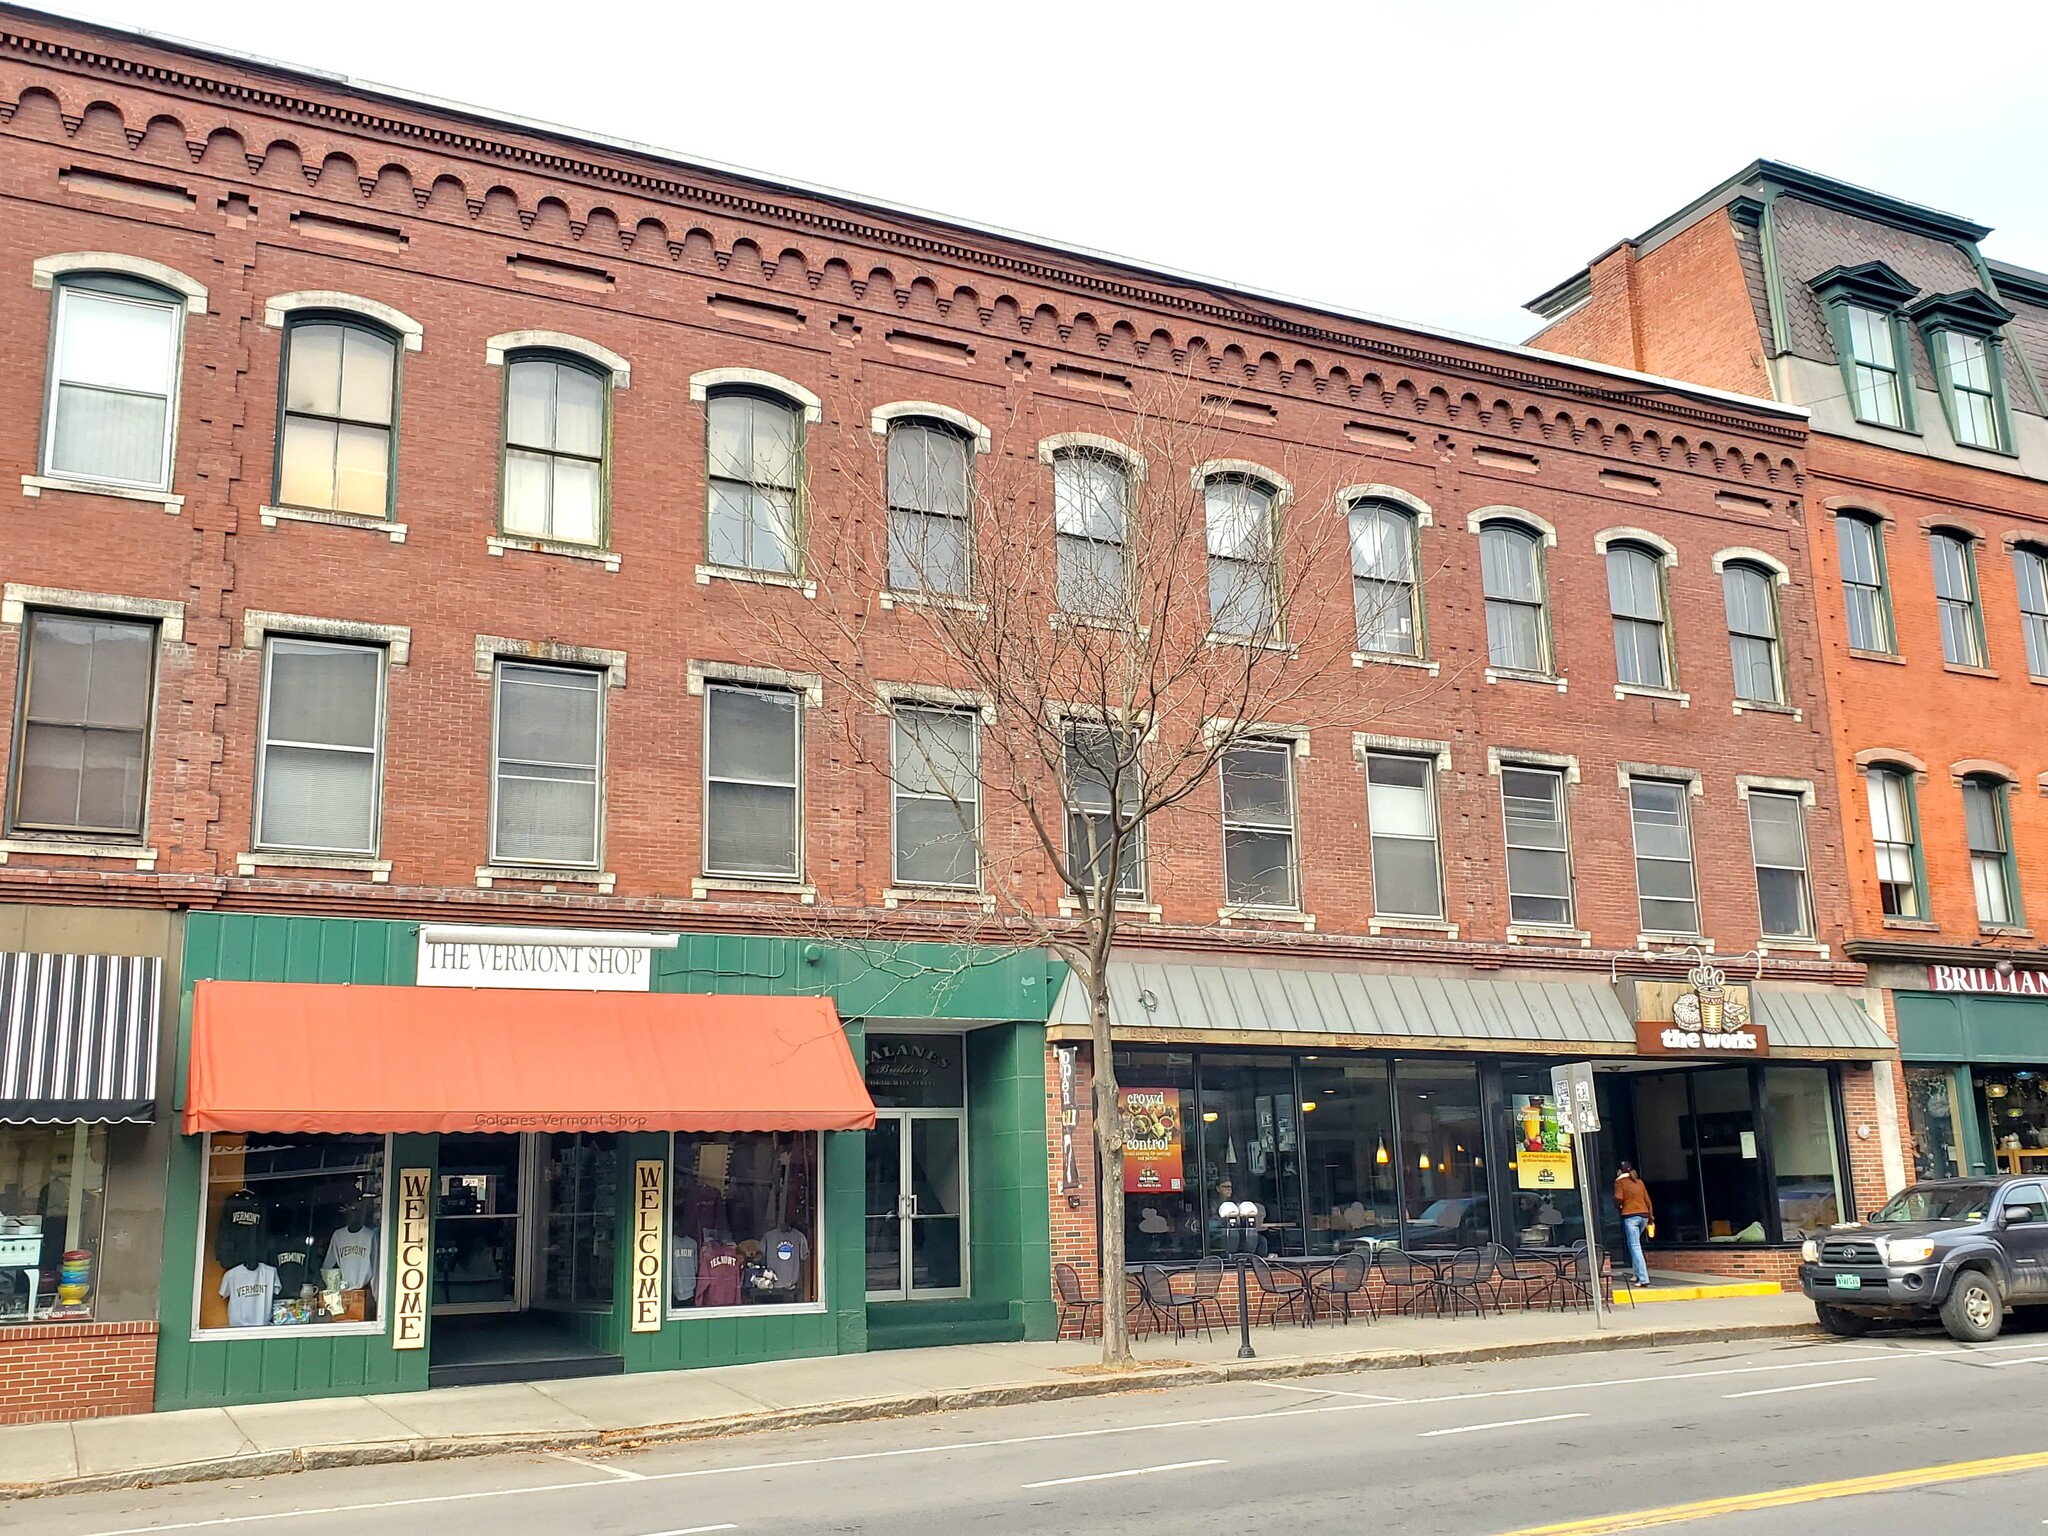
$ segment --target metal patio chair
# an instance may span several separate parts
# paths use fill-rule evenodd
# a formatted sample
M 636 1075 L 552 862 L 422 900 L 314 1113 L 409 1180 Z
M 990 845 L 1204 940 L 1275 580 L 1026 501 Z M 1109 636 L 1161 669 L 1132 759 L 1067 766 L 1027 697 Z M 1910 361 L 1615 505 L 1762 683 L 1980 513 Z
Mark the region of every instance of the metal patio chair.
M 1062 1262 L 1055 1265 L 1055 1282 L 1057 1313 L 1056 1335 L 1063 1337 L 1070 1312 L 1078 1317 L 1077 1338 L 1088 1337 L 1088 1320 L 1090 1312 L 1100 1313 L 1102 1303 L 1100 1297 L 1087 1297 L 1077 1270 L 1072 1264 Z
M 1344 1255 L 1312 1283 L 1311 1307 L 1320 1306 L 1327 1312 L 1336 1311 L 1348 1325 L 1352 1315 L 1354 1297 L 1361 1299 L 1369 1324 L 1377 1315 L 1368 1286 L 1372 1264 L 1372 1252 L 1355 1250 Z
M 1250 1261 L 1250 1267 L 1267 1305 L 1265 1320 L 1269 1326 L 1277 1327 L 1281 1317 L 1292 1310 L 1296 1322 L 1304 1321 L 1302 1307 L 1308 1296 L 1307 1283 L 1299 1276 L 1279 1276 L 1265 1257 L 1253 1256 Z

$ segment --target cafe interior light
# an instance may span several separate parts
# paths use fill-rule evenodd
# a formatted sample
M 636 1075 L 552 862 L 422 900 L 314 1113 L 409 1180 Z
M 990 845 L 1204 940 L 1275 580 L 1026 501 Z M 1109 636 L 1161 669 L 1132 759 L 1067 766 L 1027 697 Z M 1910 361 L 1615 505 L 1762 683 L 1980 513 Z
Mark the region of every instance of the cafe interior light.
M 1214 1123 L 1218 1118 L 1218 1112 L 1213 1110 L 1209 1110 L 1203 1112 L 1201 1117 L 1204 1123 Z
M 1313 1099 L 1306 1099 L 1301 1102 L 1301 1108 L 1304 1114 L 1315 1111 L 1318 1106 L 1318 1101 Z
M 1431 1169 L 1431 1161 L 1426 1151 L 1419 1155 L 1418 1166 L 1421 1171 L 1427 1171 Z
M 1378 1143 L 1375 1159 L 1376 1164 L 1383 1166 L 1387 1165 L 1390 1160 L 1389 1152 L 1383 1138 Z

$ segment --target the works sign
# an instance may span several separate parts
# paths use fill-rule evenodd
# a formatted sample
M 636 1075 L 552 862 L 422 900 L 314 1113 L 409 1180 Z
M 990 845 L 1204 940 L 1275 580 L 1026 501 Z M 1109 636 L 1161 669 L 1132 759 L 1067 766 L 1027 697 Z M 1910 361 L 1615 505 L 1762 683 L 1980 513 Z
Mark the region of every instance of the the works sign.
M 2011 996 L 2048 997 L 2048 972 L 2033 970 L 2015 970 L 2002 975 L 1992 966 L 1960 966 L 1936 964 L 1928 967 L 1928 986 L 1936 992 L 1965 993 L 1985 993 Z

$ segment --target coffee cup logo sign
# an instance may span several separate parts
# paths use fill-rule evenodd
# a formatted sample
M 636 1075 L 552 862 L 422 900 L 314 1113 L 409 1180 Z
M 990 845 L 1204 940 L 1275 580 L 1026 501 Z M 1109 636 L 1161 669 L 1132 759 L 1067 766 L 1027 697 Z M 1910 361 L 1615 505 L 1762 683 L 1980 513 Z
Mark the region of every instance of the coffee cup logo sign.
M 430 1226 L 432 1171 L 421 1168 L 400 1169 L 398 1179 L 400 1195 L 397 1226 L 394 1326 L 393 1350 L 416 1350 L 425 1348 L 428 1280 L 432 1257 Z
M 1690 970 L 1685 983 L 1642 981 L 1636 983 L 1637 1001 L 1636 1041 L 1639 1054 L 1708 1057 L 1755 1057 L 1769 1055 L 1767 1032 L 1753 1017 L 1750 990 L 1745 984 L 1728 984 L 1725 972 L 1704 961 Z
M 664 1253 L 662 1239 L 665 1164 L 659 1160 L 636 1161 L 633 1242 L 633 1285 L 630 1330 L 635 1333 L 656 1332 L 662 1327 Z

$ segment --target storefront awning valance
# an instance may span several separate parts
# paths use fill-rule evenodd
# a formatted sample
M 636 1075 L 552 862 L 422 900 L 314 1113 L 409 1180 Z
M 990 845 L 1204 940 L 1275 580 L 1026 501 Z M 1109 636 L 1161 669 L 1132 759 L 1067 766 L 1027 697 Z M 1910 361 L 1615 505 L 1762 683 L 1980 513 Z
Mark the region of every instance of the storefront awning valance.
M 155 957 L 0 952 L 0 1123 L 147 1122 L 154 1116 L 162 961 Z
M 677 1130 L 689 1132 L 857 1130 L 873 1126 L 873 1106 L 830 999 L 397 987 L 202 981 L 195 988 L 185 1131 L 384 1132 Z
M 1411 1043 L 1426 1048 L 1588 1051 L 1616 1055 L 1634 1050 L 1634 1028 L 1613 987 L 1602 980 L 1575 982 L 1432 976 L 1420 974 L 1124 961 L 1111 963 L 1109 984 L 1112 1027 L 1121 1038 L 1333 1046 Z M 1075 977 L 1069 975 L 1054 1006 L 1054 1028 L 1087 1025 L 1087 997 Z

